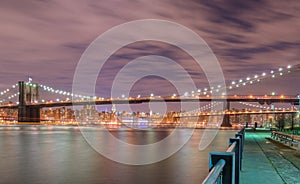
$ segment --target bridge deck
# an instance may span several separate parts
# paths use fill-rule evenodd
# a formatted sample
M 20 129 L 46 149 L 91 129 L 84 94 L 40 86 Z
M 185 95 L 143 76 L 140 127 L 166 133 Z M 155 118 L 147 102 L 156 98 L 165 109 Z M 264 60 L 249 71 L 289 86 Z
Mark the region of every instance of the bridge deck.
M 213 101 L 218 102 L 225 102 L 223 101 L 230 102 L 256 102 L 261 104 L 261 105 L 265 104 L 269 105 L 273 103 L 290 103 L 294 105 L 299 105 L 299 101 L 298 97 L 294 96 L 284 96 L 286 97 L 278 96 L 247 96 L 241 95 L 243 96 L 212 96 L 180 97 L 181 96 L 175 97 L 154 97 L 132 98 L 116 98 L 112 99 L 108 98 L 109 99 L 85 100 L 76 100 L 72 101 L 68 100 L 67 101 L 51 102 L 45 102 L 41 103 L 41 102 L 29 104 L 26 104 L 30 106 L 49 107 L 68 106 L 94 104 L 98 105 L 117 104 L 136 104 L 152 102 L 209 102 Z M 0 108 L 18 108 L 18 104 L 0 104 Z

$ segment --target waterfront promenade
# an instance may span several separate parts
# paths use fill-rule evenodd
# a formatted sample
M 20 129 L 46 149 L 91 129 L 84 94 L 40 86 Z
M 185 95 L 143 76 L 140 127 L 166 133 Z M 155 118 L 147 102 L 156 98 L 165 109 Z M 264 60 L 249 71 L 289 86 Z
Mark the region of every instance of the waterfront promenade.
M 288 183 L 286 184 L 295 183 L 299 183 L 300 179 L 299 173 L 299 169 L 296 167 L 300 159 L 295 156 L 298 151 L 293 150 L 288 148 L 288 147 L 277 144 L 265 138 L 270 138 L 270 132 L 250 132 L 246 132 L 244 150 L 242 165 L 241 178 L 241 183 L 244 184 L 262 183 L 266 184 L 270 183 L 271 184 Z

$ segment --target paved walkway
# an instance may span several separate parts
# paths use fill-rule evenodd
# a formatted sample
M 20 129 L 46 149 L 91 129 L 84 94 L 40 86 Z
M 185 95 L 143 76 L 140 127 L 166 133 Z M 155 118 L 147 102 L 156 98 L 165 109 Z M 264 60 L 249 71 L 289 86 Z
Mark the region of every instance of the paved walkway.
M 246 132 L 244 151 L 241 176 L 241 184 L 251 184 L 255 183 L 260 184 L 260 183 L 265 184 L 295 183 L 299 183 L 300 179 L 299 174 L 299 170 L 290 162 L 283 157 L 279 152 L 280 150 L 273 144 L 269 141 L 264 138 L 270 137 L 270 133 L 260 132 Z

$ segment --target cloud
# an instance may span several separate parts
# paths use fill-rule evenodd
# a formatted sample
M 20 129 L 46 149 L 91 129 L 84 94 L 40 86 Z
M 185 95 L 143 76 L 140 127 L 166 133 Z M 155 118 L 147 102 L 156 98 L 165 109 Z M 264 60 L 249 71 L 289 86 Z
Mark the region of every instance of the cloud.
M 32 77 L 34 81 L 44 83 L 60 89 L 71 90 L 74 72 L 81 55 L 89 44 L 99 35 L 112 27 L 131 20 L 148 18 L 170 20 L 181 24 L 191 29 L 201 36 L 213 50 L 220 62 L 227 82 L 289 64 L 299 64 L 299 57 L 300 3 L 296 1 L 264 0 L 246 1 L 226 1 L 214 0 L 210 1 L 200 0 L 176 1 L 172 0 L 162 1 L 121 1 L 117 0 L 105 1 L 87 0 L 89 1 L 67 0 L 37 1 L 31 0 L 25 1 L 5 0 L 0 2 L 0 54 L 1 58 L 0 79 L 0 87 L 4 89 L 19 80 L 27 80 L 28 75 Z M 103 81 L 98 81 L 100 85 L 98 90 L 101 95 L 107 94 L 110 82 L 119 70 L 132 59 L 152 53 L 172 58 L 184 67 L 192 76 L 198 87 L 203 87 L 208 83 L 202 70 L 198 68 L 187 54 L 171 46 L 158 43 L 136 43 L 122 49 L 115 54 L 104 68 L 103 74 L 99 78 Z M 286 87 L 287 93 L 297 93 L 297 89 L 292 85 Z M 161 92 L 165 93 L 169 90 L 160 84 Z M 136 90 L 142 91 L 137 86 Z

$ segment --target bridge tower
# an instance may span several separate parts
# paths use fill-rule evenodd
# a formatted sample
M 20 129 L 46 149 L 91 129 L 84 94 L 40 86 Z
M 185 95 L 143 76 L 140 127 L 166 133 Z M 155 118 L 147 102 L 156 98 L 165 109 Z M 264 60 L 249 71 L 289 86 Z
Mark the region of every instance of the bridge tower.
M 221 127 L 232 127 L 231 123 L 230 122 L 230 114 L 225 113 L 223 119 L 223 123 L 222 121 Z M 223 103 L 225 111 L 229 112 L 230 108 L 230 102 L 228 101 L 224 101 Z
M 35 106 L 32 105 L 34 102 L 39 100 L 39 94 L 38 85 L 36 84 L 31 83 L 27 83 L 23 81 L 20 81 L 18 82 L 19 86 L 19 97 L 18 116 L 18 121 L 21 122 L 40 122 L 40 107 L 35 105 Z

